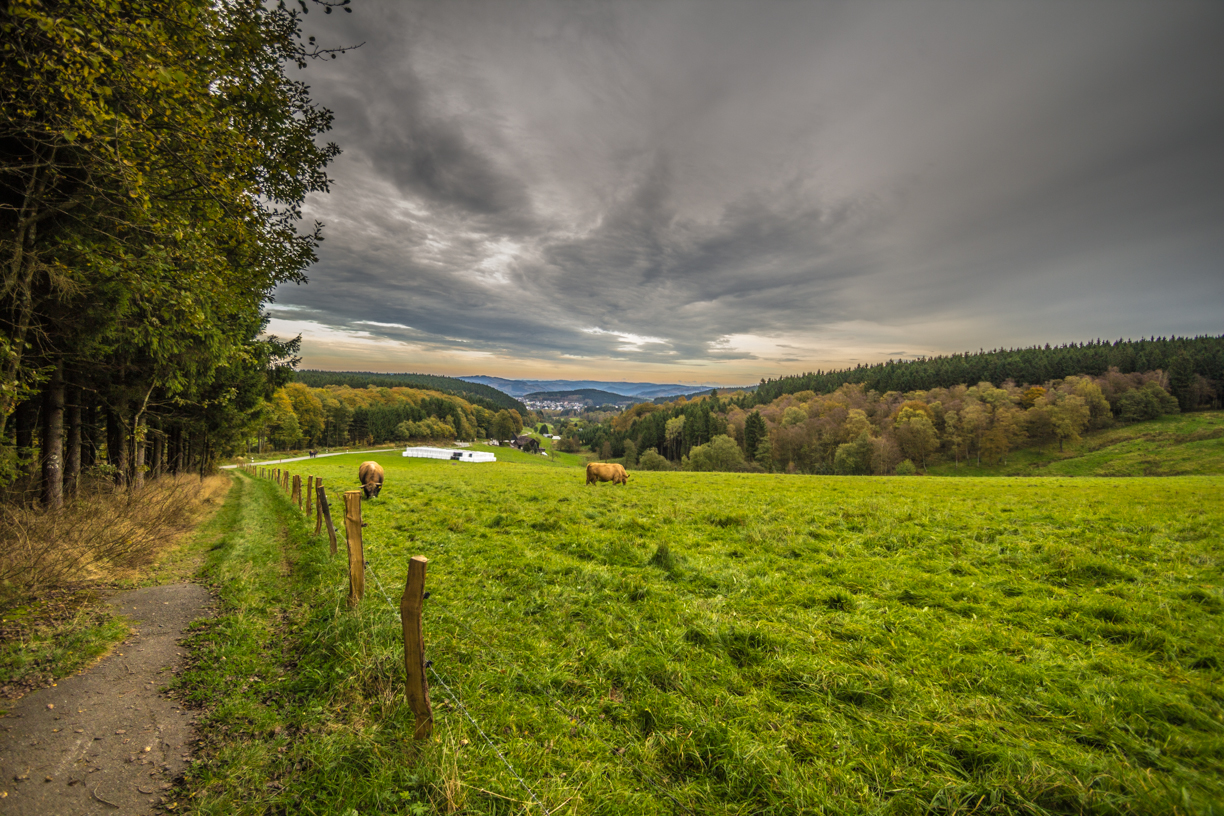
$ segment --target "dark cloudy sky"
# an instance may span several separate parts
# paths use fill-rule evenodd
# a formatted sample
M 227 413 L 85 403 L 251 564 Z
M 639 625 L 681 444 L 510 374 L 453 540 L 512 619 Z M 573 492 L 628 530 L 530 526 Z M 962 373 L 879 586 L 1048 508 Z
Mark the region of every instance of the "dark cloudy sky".
M 308 285 L 277 290 L 272 332 L 303 335 L 304 367 L 339 369 L 740 384 L 771 376 L 892 358 L 1038 343 L 1224 331 L 1224 2 L 1153 1 L 875 2 L 614 2 L 404 2 L 355 0 L 353 14 L 309 14 L 308 27 L 326 45 L 366 42 L 362 48 L 304 72 L 315 100 L 337 113 L 333 137 L 345 151 L 332 168 L 333 192 L 310 200 L 306 215 L 326 223 L 326 240 Z

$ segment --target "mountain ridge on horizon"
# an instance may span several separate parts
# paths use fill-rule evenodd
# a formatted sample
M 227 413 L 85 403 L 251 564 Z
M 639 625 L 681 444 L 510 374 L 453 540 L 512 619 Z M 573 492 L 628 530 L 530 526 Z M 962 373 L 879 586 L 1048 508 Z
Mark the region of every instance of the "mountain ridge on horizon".
M 691 385 L 585 380 L 566 380 L 512 379 L 480 375 L 455 377 L 469 383 L 486 385 L 516 398 L 539 392 L 556 392 L 583 389 L 596 389 L 627 397 L 653 399 L 657 397 L 687 395 L 706 392 L 714 388 L 723 388 L 727 386 L 707 385 Z

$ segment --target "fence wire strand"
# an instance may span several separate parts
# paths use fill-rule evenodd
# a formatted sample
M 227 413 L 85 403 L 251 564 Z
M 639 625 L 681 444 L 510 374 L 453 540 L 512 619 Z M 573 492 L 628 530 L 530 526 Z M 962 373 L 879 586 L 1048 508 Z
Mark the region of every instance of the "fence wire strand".
M 546 816 L 550 816 L 550 811 L 536 795 L 532 789 L 488 736 L 462 702 L 433 666 L 431 662 L 426 665 L 437 681 L 442 687 L 454 706 L 461 711 L 505 766 Z M 365 564 L 368 572 L 374 577 L 375 583 L 398 619 L 402 622 L 402 617 L 399 608 L 394 604 L 382 585 L 375 570 L 365 558 Z
M 451 688 L 430 662 L 426 665 L 433 676 L 441 686 L 452 703 L 467 719 L 544 814 L 550 816 L 550 811 L 502 753 Z M 549 700 L 552 706 L 574 724 L 584 726 L 587 732 L 615 754 L 624 747 L 614 746 L 602 737 L 581 717 L 561 704 L 553 694 L 535 682 L 512 661 L 507 660 L 498 652 L 497 657 L 505 664 L 513 667 L 517 675 L 539 694 Z M 695 812 L 679 800 L 638 763 L 629 760 L 630 764 L 647 783 L 683 811 L 696 816 Z M 394 603 L 382 584 L 377 573 L 363 552 L 365 569 L 373 576 L 376 586 L 398 619 L 402 622 L 399 606 Z

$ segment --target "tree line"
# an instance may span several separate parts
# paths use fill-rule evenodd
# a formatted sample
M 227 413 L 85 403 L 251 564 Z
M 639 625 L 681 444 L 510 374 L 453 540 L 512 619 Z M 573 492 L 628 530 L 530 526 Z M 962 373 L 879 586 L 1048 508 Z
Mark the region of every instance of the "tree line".
M 868 390 L 882 393 L 949 388 L 962 383 L 990 382 L 997 386 L 1007 381 L 1037 383 L 1074 376 L 1101 376 L 1111 369 L 1127 374 L 1161 370 L 1168 373 L 1170 388 L 1184 410 L 1224 404 L 1224 336 L 1203 336 L 1191 338 L 1166 337 L 1108 342 L 1096 341 L 1085 343 L 972 352 L 912 360 L 897 360 L 834 371 L 819 371 L 761 381 L 749 404 L 765 405 L 784 395 L 810 390 L 823 395 L 847 384 L 861 384 Z M 1204 389 L 1202 382 L 1213 382 L 1211 389 Z
M 908 391 L 877 392 L 860 383 L 846 383 L 823 395 L 811 390 L 782 394 L 766 404 L 743 392 L 724 398 L 715 393 L 692 399 L 680 399 L 666 406 L 642 403 L 605 422 L 581 429 L 579 441 L 606 458 L 624 458 L 627 464 L 645 469 L 742 470 L 857 475 L 902 473 L 925 468 L 934 460 L 996 462 L 1017 448 L 1032 444 L 1077 442 L 1085 431 L 1105 428 L 1116 422 L 1142 421 L 1182 410 L 1169 373 L 1160 370 L 1126 373 L 1112 367 L 1099 376 L 1069 376 L 1033 385 L 1018 385 L 1012 380 Z M 1209 404 L 1220 383 L 1198 376 L 1187 399 L 1194 406 Z
M 304 448 L 380 444 L 388 442 L 470 440 L 478 438 L 509 439 L 521 432 L 524 426 L 523 415 L 513 409 L 493 410 L 451 394 L 404 387 L 330 385 L 312 389 L 300 382 L 292 382 L 276 390 L 250 430 L 255 438 L 251 446 L 260 450 L 294 450 Z
M 459 396 L 471 403 L 495 411 L 504 409 L 517 411 L 524 416 L 529 411 L 520 401 L 490 386 L 478 383 L 470 383 L 460 379 L 437 375 L 407 373 L 395 374 L 368 372 L 335 372 L 308 369 L 295 372 L 293 380 L 315 389 L 330 385 L 346 385 L 352 388 L 364 388 L 370 385 L 389 388 L 402 387 L 434 391 Z
M 287 73 L 326 53 L 299 35 L 301 8 L 249 0 L 13 0 L 0 6 L 0 469 L 0 484 L 36 489 L 46 507 L 59 507 L 86 467 L 103 467 L 118 482 L 139 486 L 147 473 L 207 468 L 221 450 L 235 446 L 276 386 L 288 380 L 298 347 L 265 335 L 264 305 L 276 285 L 303 281 L 322 235 L 319 223 L 301 230 L 303 198 L 328 189 L 325 167 L 340 151 L 315 141 L 332 123 L 332 114 L 312 103 L 306 86 Z

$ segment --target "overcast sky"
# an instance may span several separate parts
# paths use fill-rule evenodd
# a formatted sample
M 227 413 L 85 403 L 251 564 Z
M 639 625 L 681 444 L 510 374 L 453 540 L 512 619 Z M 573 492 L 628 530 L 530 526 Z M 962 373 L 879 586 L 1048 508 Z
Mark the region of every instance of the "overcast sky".
M 306 286 L 280 288 L 271 307 L 273 333 L 303 336 L 303 367 L 473 375 L 745 384 L 767 377 L 897 358 L 1006 346 L 1224 331 L 1224 2 L 1206 2 L 923 2 L 518 2 L 353 0 L 353 14 L 311 12 L 307 27 L 325 46 L 365 42 L 361 48 L 303 72 L 315 100 L 337 114 L 333 138 L 345 151 L 332 167 L 332 192 L 309 200 L 306 217 L 326 223 L 321 256 Z

